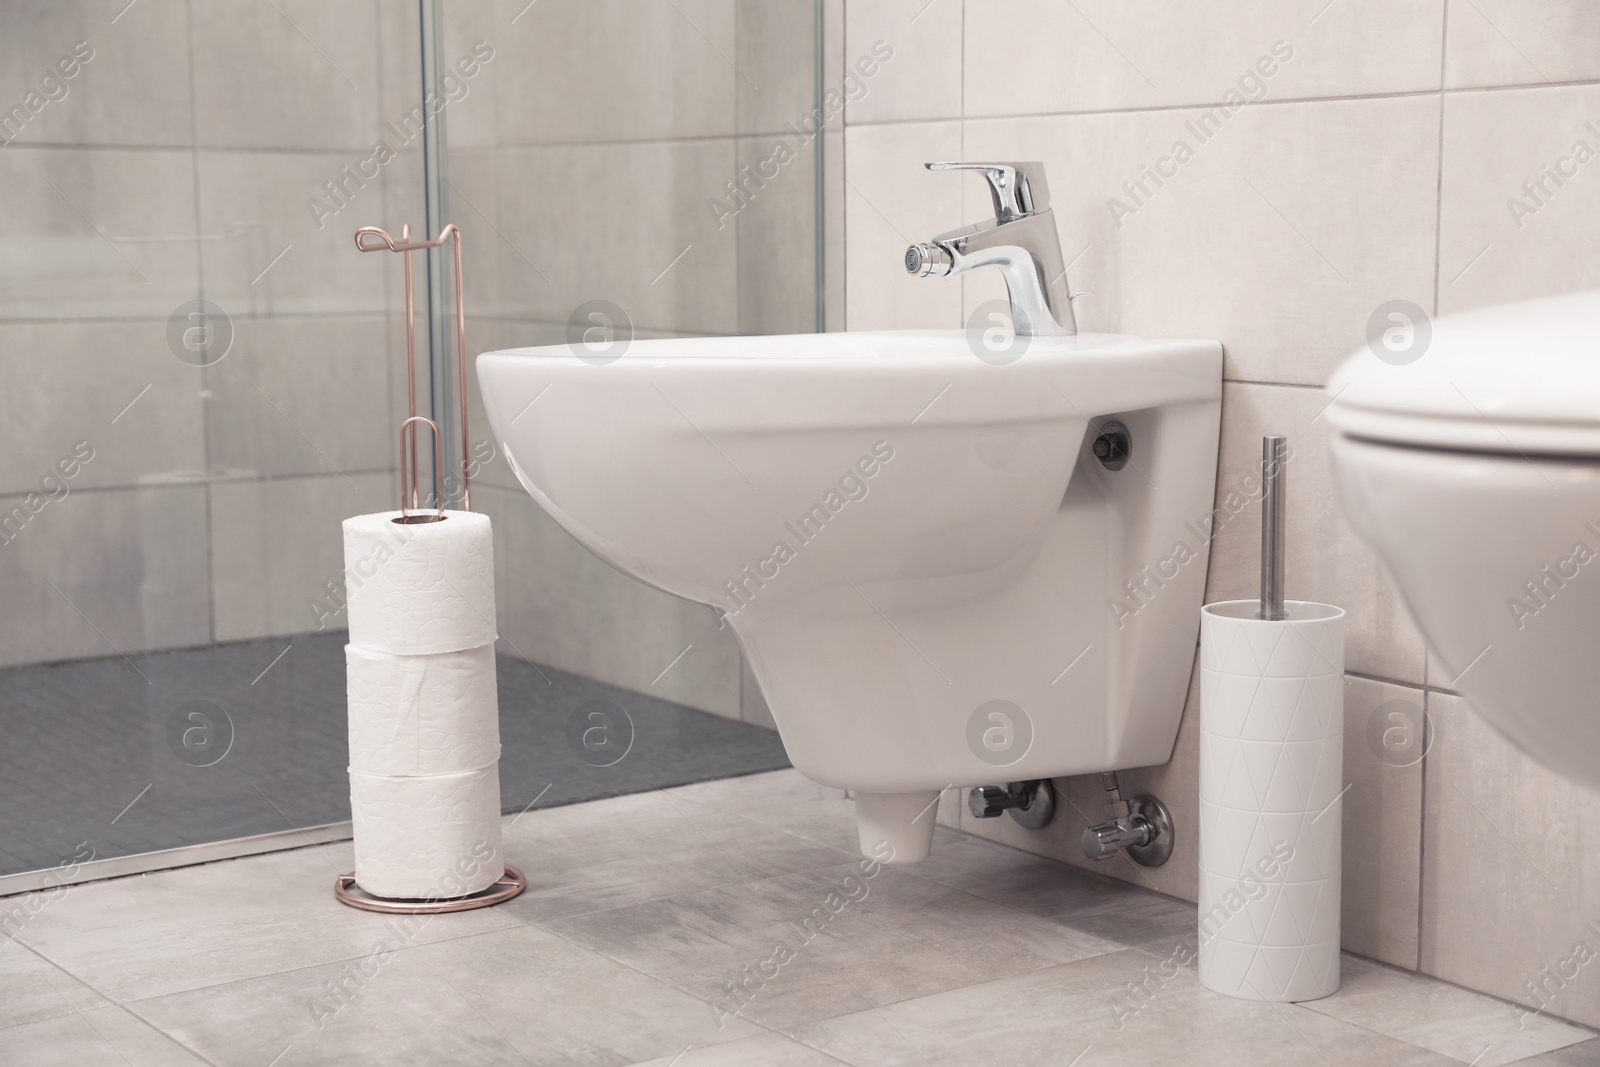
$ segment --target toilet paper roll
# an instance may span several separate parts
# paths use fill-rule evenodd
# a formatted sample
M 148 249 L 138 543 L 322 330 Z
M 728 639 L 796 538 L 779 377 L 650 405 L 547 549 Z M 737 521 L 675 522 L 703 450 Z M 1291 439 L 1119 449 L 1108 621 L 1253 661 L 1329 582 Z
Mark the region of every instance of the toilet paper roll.
M 1285 620 L 1256 619 L 1256 600 L 1209 604 L 1202 611 L 1199 806 L 1199 978 L 1208 989 L 1247 999 L 1288 1002 L 1321 998 L 1338 990 L 1341 889 L 1341 816 L 1343 736 L 1343 610 L 1330 605 L 1288 601 Z
M 485 768 L 497 762 L 500 753 L 494 645 L 464 651 L 420 656 L 403 656 L 346 646 L 350 771 L 363 774 L 409 776 L 446 774 Z
M 463 651 L 493 643 L 496 638 L 492 528 L 487 515 L 447 510 L 443 521 L 405 524 L 393 522 L 400 512 L 386 512 L 359 516 L 343 520 L 345 569 L 350 644 L 375 651 L 414 655 Z
M 404 777 L 350 773 L 356 884 L 368 893 L 388 899 L 448 899 L 484 890 L 503 874 L 498 764 L 462 774 Z

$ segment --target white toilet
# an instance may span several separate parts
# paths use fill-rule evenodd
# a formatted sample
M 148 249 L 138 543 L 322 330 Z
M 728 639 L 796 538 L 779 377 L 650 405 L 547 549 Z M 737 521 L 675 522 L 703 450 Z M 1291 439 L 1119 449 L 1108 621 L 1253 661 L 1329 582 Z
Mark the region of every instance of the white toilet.
M 1600 291 L 1486 308 L 1438 319 L 1422 353 L 1380 357 L 1365 348 L 1344 364 L 1329 382 L 1333 461 L 1343 506 L 1356 530 L 1373 545 L 1444 670 L 1429 683 L 1458 691 L 1514 742 L 1555 770 L 1600 788 Z
M 489 423 L 524 487 L 565 529 L 609 563 L 652 586 L 720 609 L 746 653 L 795 767 L 819 784 L 855 790 L 863 854 L 901 864 L 926 857 L 941 789 L 1164 763 L 1171 755 L 1193 660 L 1207 562 L 1220 410 L 1221 347 L 1213 341 L 1150 341 L 1104 334 L 1033 338 L 1021 358 L 1002 366 L 976 356 L 966 333 L 947 331 L 634 341 L 623 358 L 601 363 L 568 346 L 486 353 L 477 362 Z M 1094 454 L 1124 429 L 1130 441 L 1126 463 Z

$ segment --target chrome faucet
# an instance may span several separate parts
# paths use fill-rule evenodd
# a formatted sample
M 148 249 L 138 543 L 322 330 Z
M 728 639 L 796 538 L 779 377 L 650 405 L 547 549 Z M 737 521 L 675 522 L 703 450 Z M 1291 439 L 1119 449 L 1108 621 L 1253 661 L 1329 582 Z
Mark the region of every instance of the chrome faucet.
M 1017 335 L 1069 335 L 1077 332 L 1059 239 L 1041 162 L 983 163 L 928 162 L 926 168 L 933 171 L 970 170 L 981 172 L 990 185 L 995 219 L 939 235 L 932 242 L 912 245 L 905 251 L 906 271 L 920 277 L 954 275 L 985 266 L 999 266 L 1007 284 L 1014 330 Z

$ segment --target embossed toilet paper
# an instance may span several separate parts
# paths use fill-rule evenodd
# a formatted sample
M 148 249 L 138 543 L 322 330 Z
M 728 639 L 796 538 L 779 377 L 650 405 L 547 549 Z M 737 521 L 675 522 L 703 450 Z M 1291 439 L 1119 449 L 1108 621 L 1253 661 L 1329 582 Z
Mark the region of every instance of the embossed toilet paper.
M 346 646 L 350 771 L 370 775 L 433 775 L 483 769 L 497 762 L 500 753 L 494 648 L 490 645 L 468 651 L 418 656 L 399 656 L 350 645 Z
M 501 876 L 498 712 L 493 644 L 496 638 L 492 528 L 486 515 L 448 510 L 441 522 L 395 523 L 398 511 L 358 516 L 343 523 L 350 642 L 346 649 L 351 798 L 357 886 L 371 895 L 392 899 L 458 898 L 485 889 Z
M 492 529 L 487 516 L 472 512 L 446 511 L 444 521 L 408 524 L 392 522 L 400 512 L 385 512 L 344 519 L 343 530 L 350 644 L 369 650 L 409 655 L 457 652 L 492 644 L 496 640 Z
M 501 848 L 498 774 L 496 765 L 459 774 L 405 777 L 350 773 L 356 884 L 371 895 L 393 899 L 435 899 L 459 897 L 486 889 L 503 874 L 504 864 Z

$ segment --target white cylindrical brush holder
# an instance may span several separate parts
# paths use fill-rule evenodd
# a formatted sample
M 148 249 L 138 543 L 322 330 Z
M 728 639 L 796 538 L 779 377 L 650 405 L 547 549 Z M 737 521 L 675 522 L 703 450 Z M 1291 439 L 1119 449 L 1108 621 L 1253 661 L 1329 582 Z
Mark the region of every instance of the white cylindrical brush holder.
M 1284 619 L 1261 619 L 1258 600 L 1213 603 L 1203 608 L 1201 628 L 1199 894 L 1199 978 L 1207 988 L 1236 997 L 1273 1002 L 1305 1001 L 1328 996 L 1339 987 L 1340 917 L 1344 611 L 1330 604 L 1284 601 Z

